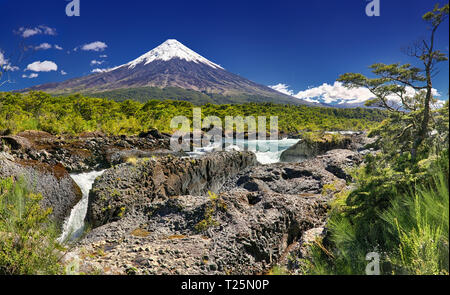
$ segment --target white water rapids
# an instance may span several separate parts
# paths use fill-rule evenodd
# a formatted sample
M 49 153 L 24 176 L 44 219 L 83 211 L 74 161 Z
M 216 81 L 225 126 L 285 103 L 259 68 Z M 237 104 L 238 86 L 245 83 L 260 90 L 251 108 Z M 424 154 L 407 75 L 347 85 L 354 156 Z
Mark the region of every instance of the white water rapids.
M 254 152 L 256 156 L 258 162 L 262 164 L 271 164 L 280 162 L 280 157 L 283 151 L 287 150 L 290 147 L 297 143 L 300 139 L 286 139 L 288 138 L 280 140 L 231 140 L 225 139 L 225 141 L 228 145 L 224 150 L 238 150 L 236 151 L 248 150 Z M 194 156 L 199 156 L 213 151 L 219 146 L 223 143 L 215 144 L 213 143 L 206 147 L 196 148 L 195 147 L 194 152 L 188 153 L 189 155 Z
M 93 171 L 93 172 L 77 174 L 71 174 L 71 176 L 80 188 L 82 192 L 82 198 L 77 205 L 73 208 L 69 217 L 65 221 L 63 227 L 63 231 L 62 235 L 58 239 L 58 241 L 63 242 L 71 241 L 76 239 L 80 237 L 83 233 L 85 229 L 85 223 L 84 221 L 86 216 L 88 204 L 88 199 L 89 193 L 96 178 L 102 175 L 105 171 Z

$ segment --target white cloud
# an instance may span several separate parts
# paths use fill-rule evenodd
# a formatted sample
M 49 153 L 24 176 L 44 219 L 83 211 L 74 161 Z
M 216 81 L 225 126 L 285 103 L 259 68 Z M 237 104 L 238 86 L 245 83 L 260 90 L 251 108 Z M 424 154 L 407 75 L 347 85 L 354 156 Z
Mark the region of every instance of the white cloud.
M 289 88 L 288 90 L 289 86 L 285 84 L 279 83 L 279 84 L 272 86 L 268 86 L 271 88 L 275 90 L 284 94 L 285 94 L 293 96 L 294 94 L 295 93 L 291 90 Z
M 60 46 L 56 44 L 55 43 L 54 48 L 58 50 L 62 50 L 64 49 Z
M 0 65 L 3 65 L 7 63 L 7 61 L 5 57 L 4 56 L 3 52 L 0 51 Z
M 36 28 L 34 29 L 30 29 L 20 28 L 23 29 L 22 33 L 22 37 L 25 38 L 32 37 L 30 36 L 36 35 L 40 33 L 40 30 Z
M 95 73 L 102 73 L 107 72 L 111 70 L 110 68 L 104 69 L 96 68 L 94 69 L 90 72 Z
M 288 94 L 300 99 L 310 102 L 333 104 L 340 104 L 349 103 L 347 104 L 363 103 L 366 101 L 375 97 L 370 91 L 370 90 L 364 87 L 349 88 L 345 87 L 341 82 L 336 81 L 331 85 L 327 83 L 323 83 L 322 85 L 315 87 L 311 87 L 296 94 L 285 84 L 280 83 L 277 85 L 270 87 L 282 93 Z M 410 86 L 405 87 L 406 92 L 406 96 L 413 96 L 418 92 Z M 387 97 L 391 101 L 399 103 L 402 100 L 396 95 L 392 95 Z M 433 88 L 433 96 L 440 96 L 437 90 Z
M 309 98 L 304 98 L 303 100 L 308 102 L 315 103 L 319 103 L 320 105 L 320 101 L 316 99 L 317 100 Z
M 100 58 L 106 58 L 109 56 L 105 54 L 102 55 L 100 55 Z
M 97 52 L 105 50 L 108 47 L 106 43 L 99 41 L 95 41 L 97 42 L 91 42 L 93 43 L 86 44 L 81 47 L 82 50 L 87 51 L 95 51 Z
M 438 100 L 434 103 L 432 103 L 432 108 L 435 109 L 439 109 L 443 107 L 446 101 L 447 100 Z
M 33 78 L 37 78 L 39 75 L 35 73 L 32 73 L 28 75 L 24 74 L 23 73 L 22 78 L 27 78 L 31 79 Z
M 92 60 L 90 64 L 92 65 L 90 66 L 99 65 L 100 65 L 104 63 L 106 61 L 102 60 L 100 61 L 94 60 Z
M 9 64 L 8 64 L 4 66 L 4 70 L 14 72 L 14 71 L 18 71 L 20 68 L 16 66 L 12 66 Z
M 62 74 L 60 75 L 68 75 L 66 74 L 68 73 L 63 70 L 62 69 L 60 73 Z
M 27 28 L 21 27 L 16 33 L 20 35 L 24 38 L 27 38 L 32 36 L 41 34 L 46 35 L 52 35 L 52 36 L 56 35 L 56 29 L 52 28 L 49 27 L 44 25 L 42 25 L 32 28 Z
M 6 71 L 15 71 L 19 70 L 19 67 L 11 65 L 8 59 L 5 58 L 4 54 L 0 49 L 0 66 L 1 70 Z
M 47 50 L 51 48 L 53 48 L 51 47 L 53 46 L 48 43 L 44 43 L 40 44 L 41 45 L 35 47 L 34 49 L 37 50 Z
M 37 61 L 33 63 L 28 65 L 26 69 L 27 70 L 33 71 L 36 72 L 44 72 L 57 71 L 58 67 L 54 62 L 50 61 L 46 61 L 40 62 L 41 61 Z
M 312 88 L 299 92 L 294 96 L 300 99 L 315 99 L 320 98 L 326 103 L 335 103 L 344 101 L 348 103 L 360 103 L 375 97 L 367 88 L 362 87 L 354 88 L 350 89 L 343 86 L 343 83 L 337 81 L 332 85 L 325 83 L 320 86 Z

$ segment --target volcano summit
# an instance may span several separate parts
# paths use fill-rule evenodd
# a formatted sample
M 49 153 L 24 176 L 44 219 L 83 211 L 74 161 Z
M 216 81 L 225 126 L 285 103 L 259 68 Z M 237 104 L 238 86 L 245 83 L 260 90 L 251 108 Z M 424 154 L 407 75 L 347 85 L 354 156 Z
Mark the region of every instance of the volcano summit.
M 22 91 L 38 90 L 56 94 L 82 93 L 100 97 L 109 97 L 117 100 L 132 99 L 143 101 L 156 98 L 186 100 L 198 103 L 219 103 L 268 102 L 298 104 L 311 104 L 284 94 L 265 86 L 254 82 L 227 71 L 221 66 L 203 57 L 176 40 L 170 38 L 159 46 L 130 62 L 98 73 L 57 83 L 52 83 L 35 86 Z

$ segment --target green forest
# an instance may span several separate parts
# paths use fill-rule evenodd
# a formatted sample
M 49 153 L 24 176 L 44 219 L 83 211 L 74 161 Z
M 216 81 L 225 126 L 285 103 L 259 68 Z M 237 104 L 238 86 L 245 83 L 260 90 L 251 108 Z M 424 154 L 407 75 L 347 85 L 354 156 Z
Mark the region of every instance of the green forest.
M 55 97 L 42 92 L 32 92 L 24 94 L 3 92 L 0 96 L 0 130 L 4 133 L 15 133 L 27 130 L 39 130 L 48 132 L 52 134 L 77 134 L 89 131 L 100 131 L 106 134 L 121 134 L 132 135 L 155 128 L 162 132 L 172 133 L 170 126 L 171 119 L 176 116 L 185 116 L 191 120 L 194 106 L 191 102 L 168 100 L 153 100 L 143 103 L 132 100 L 126 100 L 119 102 L 103 98 L 96 98 L 86 97 L 79 94 L 68 96 L 59 96 Z M 201 106 L 202 116 L 216 116 L 223 120 L 227 116 L 278 116 L 280 132 L 295 134 L 302 130 L 310 131 L 319 130 L 367 130 L 379 124 L 386 116 L 386 112 L 374 108 L 338 109 L 334 108 L 301 106 L 266 103 L 248 103 L 244 104 L 228 104 L 222 105 L 208 104 Z

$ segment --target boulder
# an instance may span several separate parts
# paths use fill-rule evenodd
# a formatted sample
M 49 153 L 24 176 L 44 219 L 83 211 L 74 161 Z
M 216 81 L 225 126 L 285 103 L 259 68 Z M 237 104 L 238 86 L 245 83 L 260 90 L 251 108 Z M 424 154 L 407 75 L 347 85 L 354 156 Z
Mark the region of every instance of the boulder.
M 162 139 L 167 138 L 167 136 L 166 134 L 162 134 L 158 129 L 152 129 L 146 132 L 141 132 L 139 135 L 140 138 L 151 137 L 149 138 L 158 139 Z
M 323 155 L 328 151 L 336 149 L 346 149 L 356 151 L 361 151 L 369 144 L 373 142 L 373 140 L 368 138 L 365 133 L 342 134 L 338 133 L 305 133 L 302 137 L 300 141 L 282 153 L 280 159 L 281 162 L 297 162 L 313 158 L 319 155 Z
M 5 147 L 7 146 L 12 150 L 22 150 L 24 151 L 31 148 L 31 144 L 29 140 L 25 138 L 18 136 L 2 136 L 1 135 L 0 140 Z
M 118 165 L 125 162 L 130 161 L 142 159 L 147 160 L 151 158 L 162 157 L 171 155 L 177 157 L 188 156 L 184 151 L 177 152 L 167 149 L 161 149 L 150 151 L 146 151 L 135 149 L 128 149 L 122 150 L 113 148 L 106 151 L 106 162 L 111 166 Z
M 69 216 L 72 209 L 82 198 L 82 193 L 80 189 L 62 165 L 50 165 L 30 160 L 25 160 L 17 161 L 10 155 L 4 153 L 0 153 L 0 178 L 13 177 L 16 179 L 22 178 L 28 186 L 28 189 L 33 192 L 42 194 L 43 198 L 41 205 L 45 208 L 52 208 L 52 213 L 50 217 L 55 221 L 60 224 Z
M 202 195 L 210 191 L 217 192 L 229 176 L 234 176 L 242 170 L 257 163 L 256 156 L 249 152 L 235 152 L 231 153 L 219 152 L 206 155 L 199 158 L 174 158 L 173 156 L 145 159 L 119 165 L 106 171 L 94 184 L 90 193 L 87 217 L 90 224 L 95 227 L 121 219 L 125 214 L 135 211 L 145 211 L 148 206 L 155 202 L 166 200 L 168 197 L 192 194 Z

